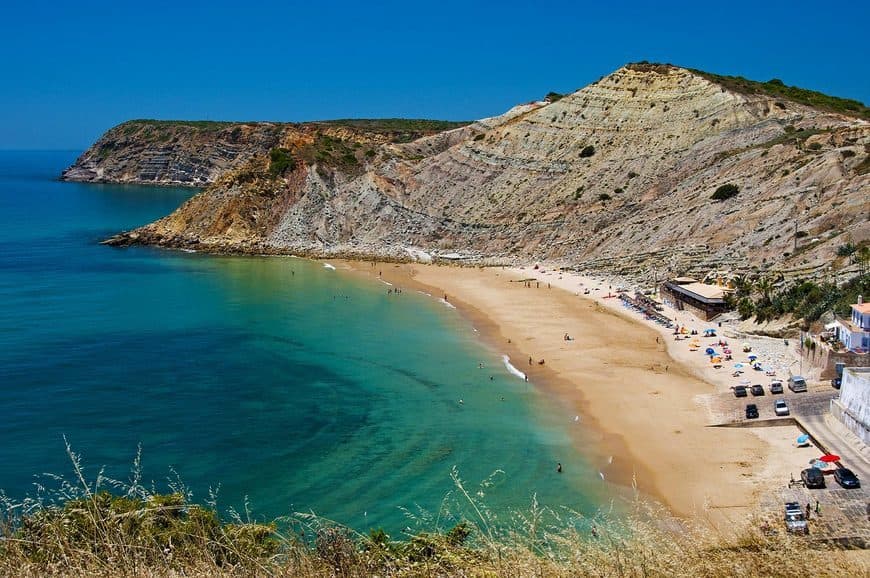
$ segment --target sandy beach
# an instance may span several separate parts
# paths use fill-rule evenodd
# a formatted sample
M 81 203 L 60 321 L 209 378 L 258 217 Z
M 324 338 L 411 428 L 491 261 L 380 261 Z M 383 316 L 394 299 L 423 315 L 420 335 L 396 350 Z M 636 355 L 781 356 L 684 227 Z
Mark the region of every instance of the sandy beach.
M 640 492 L 666 504 L 676 515 L 706 518 L 722 529 L 747 521 L 755 511 L 762 494 L 786 485 L 791 474 L 798 473 L 806 462 L 806 452 L 796 452 L 792 441 L 800 433 L 795 426 L 760 428 L 710 428 L 704 395 L 728 390 L 734 379 L 728 369 L 713 373 L 705 356 L 689 354 L 686 341 L 674 342 L 671 331 L 631 314 L 614 298 L 607 298 L 607 282 L 547 270 L 382 264 L 375 268 L 367 264 L 346 263 L 342 266 L 401 286 L 424 285 L 437 299 L 446 297 L 479 331 L 483 340 L 498 351 L 507 354 L 537 389 L 567 405 L 583 418 L 584 434 L 577 444 L 595 440 L 596 447 L 579 448 L 584 452 L 613 460 L 607 471 L 607 481 L 626 487 L 636 486 Z M 681 323 L 705 326 L 681 313 Z

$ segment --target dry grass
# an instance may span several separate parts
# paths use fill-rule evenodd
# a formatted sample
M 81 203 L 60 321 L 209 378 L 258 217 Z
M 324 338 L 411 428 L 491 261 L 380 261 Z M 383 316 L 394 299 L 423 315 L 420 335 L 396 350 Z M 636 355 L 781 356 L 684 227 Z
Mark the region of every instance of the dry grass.
M 335 576 L 603 576 L 626 577 L 853 576 L 860 572 L 852 560 L 822 545 L 783 533 L 761 532 L 759 520 L 728 538 L 701 522 L 678 521 L 640 500 L 623 513 L 602 512 L 591 518 L 569 510 L 557 511 L 540 507 L 533 499 L 527 511 L 515 513 L 510 524 L 495 525 L 496 516 L 484 506 L 488 480 L 470 491 L 454 471 L 454 490 L 446 496 L 439 513 L 406 513 L 417 530 L 397 542 L 381 531 L 363 535 L 312 514 L 300 514 L 268 524 L 257 524 L 234 512 L 230 522 L 219 521 L 214 503 L 204 506 L 191 504 L 184 486 L 171 483 L 168 495 L 148 492 L 139 484 L 138 459 L 134 465 L 132 483 L 126 484 L 100 476 L 92 482 L 85 481 L 78 456 L 68 449 L 77 479 L 71 484 L 59 478 L 59 488 L 21 502 L 4 501 L 5 515 L 0 534 L 0 576 L 283 576 L 306 577 Z

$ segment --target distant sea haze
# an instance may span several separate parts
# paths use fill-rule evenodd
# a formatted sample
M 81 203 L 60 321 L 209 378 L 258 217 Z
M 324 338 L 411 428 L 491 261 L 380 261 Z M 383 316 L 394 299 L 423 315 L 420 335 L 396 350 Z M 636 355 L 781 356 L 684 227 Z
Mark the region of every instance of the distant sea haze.
M 168 214 L 195 191 L 175 188 L 61 183 L 55 179 L 75 153 L 4 153 L 0 156 L 0 372 L 0 487 L 15 498 L 33 491 L 41 473 L 71 474 L 62 436 L 81 454 L 91 477 L 105 464 L 109 476 L 125 480 L 140 443 L 145 478 L 160 487 L 177 474 L 202 502 L 218 486 L 218 507 L 242 509 L 246 495 L 256 517 L 267 518 L 308 510 L 363 530 L 380 526 L 397 532 L 411 523 L 401 509 L 436 512 L 452 486 L 452 467 L 472 486 L 496 472 L 484 499 L 494 513 L 526 508 L 535 493 L 541 503 L 592 513 L 605 498 L 602 481 L 569 441 L 568 428 L 581 427 L 514 374 L 498 352 L 485 348 L 460 313 L 417 291 L 394 293 L 381 283 L 360 280 L 321 264 L 293 258 L 219 257 L 146 248 L 114 249 L 98 244 L 101 239 Z M 571 464 L 555 476 L 555 463 Z

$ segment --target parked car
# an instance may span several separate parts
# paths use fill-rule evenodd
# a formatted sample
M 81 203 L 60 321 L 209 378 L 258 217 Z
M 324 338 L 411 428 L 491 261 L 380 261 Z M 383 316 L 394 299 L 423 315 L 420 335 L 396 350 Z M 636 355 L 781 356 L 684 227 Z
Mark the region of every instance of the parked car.
M 753 396 L 761 396 L 765 395 L 764 389 L 762 385 L 760 384 L 756 384 L 751 386 L 750 391 L 751 392 Z
M 825 488 L 826 485 L 823 473 L 818 468 L 809 468 L 803 470 L 801 473 L 801 480 L 803 481 L 806 488 Z
M 784 390 L 782 382 L 777 380 L 771 382 L 770 386 L 769 386 L 771 394 L 782 394 Z
M 748 404 L 745 410 L 745 414 L 747 419 L 755 419 L 759 417 L 758 409 L 756 404 Z
M 734 389 L 734 393 L 736 397 L 747 397 L 747 390 L 746 386 L 735 386 Z
M 851 489 L 860 487 L 860 483 L 857 477 L 850 469 L 844 468 L 837 468 L 834 473 L 834 478 L 841 487 Z
M 808 534 L 809 530 L 808 525 L 803 512 L 799 503 L 795 502 L 787 502 L 785 505 L 785 523 L 788 532 L 793 533 Z
M 788 388 L 792 391 L 796 393 L 801 392 L 807 392 L 807 384 L 805 378 L 799 375 L 795 375 L 790 377 L 788 381 Z
M 774 409 L 775 415 L 780 416 L 786 416 L 790 415 L 790 412 L 787 403 L 784 399 L 777 399 L 774 404 Z

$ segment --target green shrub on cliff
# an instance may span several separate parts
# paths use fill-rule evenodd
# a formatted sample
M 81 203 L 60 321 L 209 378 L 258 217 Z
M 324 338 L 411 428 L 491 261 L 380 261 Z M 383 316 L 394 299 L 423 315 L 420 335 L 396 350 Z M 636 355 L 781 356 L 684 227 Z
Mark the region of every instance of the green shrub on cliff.
M 718 187 L 711 197 L 712 200 L 726 200 L 735 196 L 740 192 L 738 186 L 730 183 Z
M 270 150 L 269 174 L 274 177 L 282 175 L 289 171 L 293 171 L 296 167 L 296 163 L 295 159 L 292 155 L 291 151 L 285 148 L 276 147 Z

